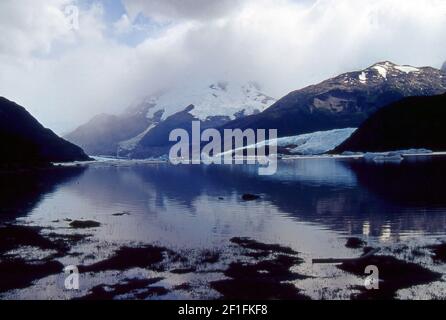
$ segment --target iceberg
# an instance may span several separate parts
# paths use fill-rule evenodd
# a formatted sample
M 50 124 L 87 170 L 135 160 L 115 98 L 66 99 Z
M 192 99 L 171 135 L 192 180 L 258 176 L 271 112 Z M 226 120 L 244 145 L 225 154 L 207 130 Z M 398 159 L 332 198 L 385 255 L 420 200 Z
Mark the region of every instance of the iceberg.
M 404 156 L 417 155 L 426 155 L 433 154 L 433 151 L 428 149 L 409 149 L 405 150 L 399 150 L 387 152 L 371 152 L 365 153 L 363 157 L 366 161 L 383 162 L 401 162 L 404 158 Z

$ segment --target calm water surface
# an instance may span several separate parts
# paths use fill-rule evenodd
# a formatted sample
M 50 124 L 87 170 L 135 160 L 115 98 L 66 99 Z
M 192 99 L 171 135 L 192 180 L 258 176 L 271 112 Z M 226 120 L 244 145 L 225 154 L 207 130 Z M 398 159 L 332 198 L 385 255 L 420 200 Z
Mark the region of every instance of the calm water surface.
M 256 167 L 240 166 L 174 166 L 167 164 L 96 163 L 85 168 L 70 168 L 76 172 L 28 178 L 26 186 L 15 183 L 9 195 L 1 198 L 3 219 L 17 218 L 21 222 L 57 228 L 66 228 L 65 218 L 98 220 L 101 224 L 94 236 L 99 240 L 114 243 L 155 243 L 177 249 L 213 248 L 227 246 L 230 238 L 243 236 L 270 243 L 278 243 L 292 247 L 309 259 L 317 257 L 346 257 L 357 256 L 359 252 L 345 248 L 345 238 L 352 235 L 362 237 L 371 244 L 382 246 L 413 242 L 426 243 L 446 239 L 446 158 L 429 159 L 414 158 L 398 164 L 370 164 L 359 160 L 337 159 L 305 159 L 279 162 L 277 175 L 269 176 L 258 176 Z M 244 193 L 259 194 L 261 199 L 249 202 L 240 201 Z M 323 266 L 316 269 L 308 264 L 303 266 L 311 274 L 323 272 Z M 115 213 L 129 213 L 116 217 Z M 15 214 L 10 218 L 12 208 Z
M 407 161 L 400 164 L 367 164 L 357 160 L 304 159 L 291 161 L 281 161 L 276 176 L 258 176 L 256 168 L 240 166 L 174 166 L 167 164 L 129 165 L 96 164 L 54 187 L 27 214 L 28 219 L 35 221 L 53 220 L 63 218 L 97 218 L 110 223 L 107 236 L 119 239 L 131 238 L 167 241 L 174 245 L 189 246 L 217 244 L 224 238 L 243 235 L 254 236 L 262 240 L 287 237 L 289 241 L 299 244 L 303 242 L 317 242 L 317 238 L 297 233 L 300 224 L 315 230 L 326 230 L 341 235 L 359 235 L 383 241 L 408 237 L 425 237 L 446 236 L 446 161 Z M 261 194 L 261 200 L 245 203 L 239 199 L 245 193 Z M 132 213 L 124 225 L 122 219 L 110 218 L 111 214 L 119 212 Z

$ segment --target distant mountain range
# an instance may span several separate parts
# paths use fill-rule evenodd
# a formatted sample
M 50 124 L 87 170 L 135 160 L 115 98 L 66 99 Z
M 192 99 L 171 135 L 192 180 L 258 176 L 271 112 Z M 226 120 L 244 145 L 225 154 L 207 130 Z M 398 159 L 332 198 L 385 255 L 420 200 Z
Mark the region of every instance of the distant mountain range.
M 394 103 L 379 110 L 363 123 L 359 129 L 349 138 L 333 151 L 336 153 L 341 153 L 346 151 L 361 152 L 379 152 L 422 148 L 426 148 L 435 151 L 446 151 L 446 127 L 444 123 L 446 116 L 446 94 L 437 96 L 421 97 L 409 97 Z
M 143 158 L 151 156 L 159 156 L 167 153 L 170 145 L 168 141 L 168 137 L 171 130 L 177 128 L 183 128 L 190 131 L 191 121 L 200 120 L 202 129 L 213 127 L 219 127 L 232 120 L 261 112 L 274 103 L 275 99 L 263 93 L 257 83 L 249 83 L 241 85 L 227 82 L 218 82 L 207 86 L 195 87 L 188 86 L 177 88 L 149 97 L 130 107 L 122 115 L 99 115 L 64 137 L 69 140 L 81 146 L 90 154 L 119 156 L 135 158 Z
M 339 145 L 334 151 L 385 151 L 412 148 L 427 148 L 435 150 L 446 150 L 442 121 L 446 113 L 446 71 L 428 67 L 419 68 L 397 65 L 390 62 L 380 62 L 362 71 L 351 72 L 290 93 L 278 101 L 261 91 L 260 87 L 254 83 L 240 84 L 220 82 L 206 86 L 177 88 L 151 96 L 130 107 L 121 115 L 100 114 L 65 137 L 71 143 L 59 137 L 50 130 L 45 128 L 22 107 L 0 96 L 0 147 L 2 151 L 0 166 L 39 164 L 54 162 L 81 161 L 90 159 L 76 143 L 92 155 L 105 155 L 138 158 L 158 157 L 167 154 L 172 143 L 167 140 L 172 129 L 183 128 L 190 132 L 192 120 L 200 120 L 202 129 L 213 127 L 222 130 L 226 128 L 278 129 L 279 137 L 291 137 L 282 141 L 281 149 L 294 154 L 306 154 L 314 151 L 324 152 L 327 147 Z M 343 137 L 347 138 L 355 127 L 360 127 L 351 137 L 341 144 Z M 335 129 L 345 129 L 342 131 L 327 131 Z
M 446 92 L 446 73 L 434 68 L 429 67 L 417 68 L 409 66 L 402 66 L 389 62 L 380 62 L 364 70 L 346 73 L 320 83 L 292 92 L 281 99 L 262 113 L 226 123 L 222 128 L 267 128 L 277 128 L 280 136 L 291 136 L 304 133 L 329 130 L 338 128 L 357 127 L 372 114 L 384 106 L 408 96 L 424 96 L 437 95 Z
M 173 90 L 150 97 L 130 108 L 120 116 L 106 115 L 98 116 L 65 137 L 67 139 L 83 147 L 89 154 L 120 156 L 134 158 L 156 157 L 167 153 L 171 144 L 168 140 L 171 129 L 180 128 L 190 130 L 192 120 L 201 120 L 203 129 L 213 127 L 222 130 L 227 128 L 278 129 L 279 137 L 293 136 L 320 131 L 358 127 L 371 115 L 383 107 L 408 96 L 427 96 L 443 94 L 446 90 L 446 72 L 430 67 L 417 67 L 398 65 L 387 61 L 375 64 L 364 70 L 346 73 L 311 86 L 290 93 L 278 101 L 263 93 L 256 84 L 238 85 L 222 82 L 200 88 L 192 87 Z
M 81 148 L 59 137 L 52 131 L 43 127 L 40 123 L 23 108 L 15 103 L 0 96 L 0 148 L 2 152 L 0 159 L 0 167 L 10 167 L 46 164 L 50 162 L 64 162 L 90 160 Z

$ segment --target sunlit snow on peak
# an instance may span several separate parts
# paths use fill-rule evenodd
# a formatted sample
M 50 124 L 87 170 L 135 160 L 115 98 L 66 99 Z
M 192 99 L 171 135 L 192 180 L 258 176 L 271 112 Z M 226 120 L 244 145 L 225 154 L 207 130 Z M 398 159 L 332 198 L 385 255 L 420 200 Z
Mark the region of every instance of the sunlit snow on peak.
M 249 115 L 263 111 L 274 103 L 275 99 L 261 92 L 258 84 L 252 82 L 242 85 L 224 81 L 220 81 L 209 85 L 195 86 L 197 85 L 187 85 L 167 91 L 155 98 L 148 99 L 149 102 L 155 104 L 148 112 L 147 117 L 152 118 L 159 110 L 163 110 L 162 121 L 172 115 L 185 110 L 188 107 L 192 105 L 194 107 L 188 112 L 198 119 L 203 120 L 213 116 L 225 116 L 235 120 L 237 114 L 243 113 L 245 115 Z
M 388 71 L 386 67 L 387 66 L 379 65 L 375 65 L 377 66 L 372 67 L 377 70 L 380 75 L 385 79 L 387 79 L 387 71 Z
M 420 69 L 410 66 L 395 66 L 394 68 L 405 73 L 418 72 L 420 71 Z

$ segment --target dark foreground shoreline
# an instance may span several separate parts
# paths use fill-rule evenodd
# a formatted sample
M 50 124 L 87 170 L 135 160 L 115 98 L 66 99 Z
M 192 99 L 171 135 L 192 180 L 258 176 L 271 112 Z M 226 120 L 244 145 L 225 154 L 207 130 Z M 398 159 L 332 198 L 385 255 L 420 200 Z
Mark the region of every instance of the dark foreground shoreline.
M 209 291 L 209 299 L 238 300 L 307 300 L 311 299 L 299 287 L 299 282 L 311 277 L 295 272 L 295 267 L 304 262 L 299 253 L 290 248 L 276 244 L 261 243 L 253 239 L 238 237 L 231 239 L 227 247 L 230 252 L 231 259 L 224 258 L 225 253 L 221 251 L 201 250 L 194 252 L 187 251 L 177 252 L 162 246 L 151 244 L 134 244 L 124 245 L 112 251 L 108 257 L 92 263 L 85 263 L 77 266 L 81 277 L 87 274 L 92 278 L 105 272 L 122 272 L 134 269 L 144 269 L 153 273 L 153 277 L 144 277 L 138 276 L 112 281 L 108 277 L 104 283 L 91 284 L 86 294 L 72 297 L 76 300 L 107 300 L 118 299 L 133 300 L 156 299 L 170 299 L 177 292 L 190 292 L 192 296 L 195 289 L 193 284 L 186 282 L 172 286 L 166 286 L 166 280 L 177 275 L 191 275 L 203 278 Z M 2 299 L 9 299 L 8 293 L 12 290 L 29 288 L 35 281 L 63 273 L 64 267 L 60 260 L 67 257 L 76 257 L 77 253 L 73 248 L 78 244 L 88 242 L 100 224 L 94 221 L 73 221 L 68 219 L 64 222 L 69 233 L 61 233 L 51 228 L 34 227 L 26 225 L 6 224 L 0 225 L 0 292 Z M 374 255 L 369 258 L 355 262 L 345 262 L 338 265 L 339 269 L 359 277 L 364 277 L 364 270 L 367 265 L 376 265 L 380 271 L 380 290 L 368 290 L 364 287 L 351 287 L 351 299 L 370 299 L 387 300 L 394 299 L 398 290 L 441 280 L 442 275 L 418 264 L 401 260 L 389 255 Z M 445 243 L 427 247 L 434 263 L 445 263 Z M 21 247 L 48 253 L 40 257 L 31 257 L 21 252 Z M 355 243 L 360 247 L 364 244 L 349 238 L 347 245 Z M 214 276 L 206 280 L 206 275 Z

